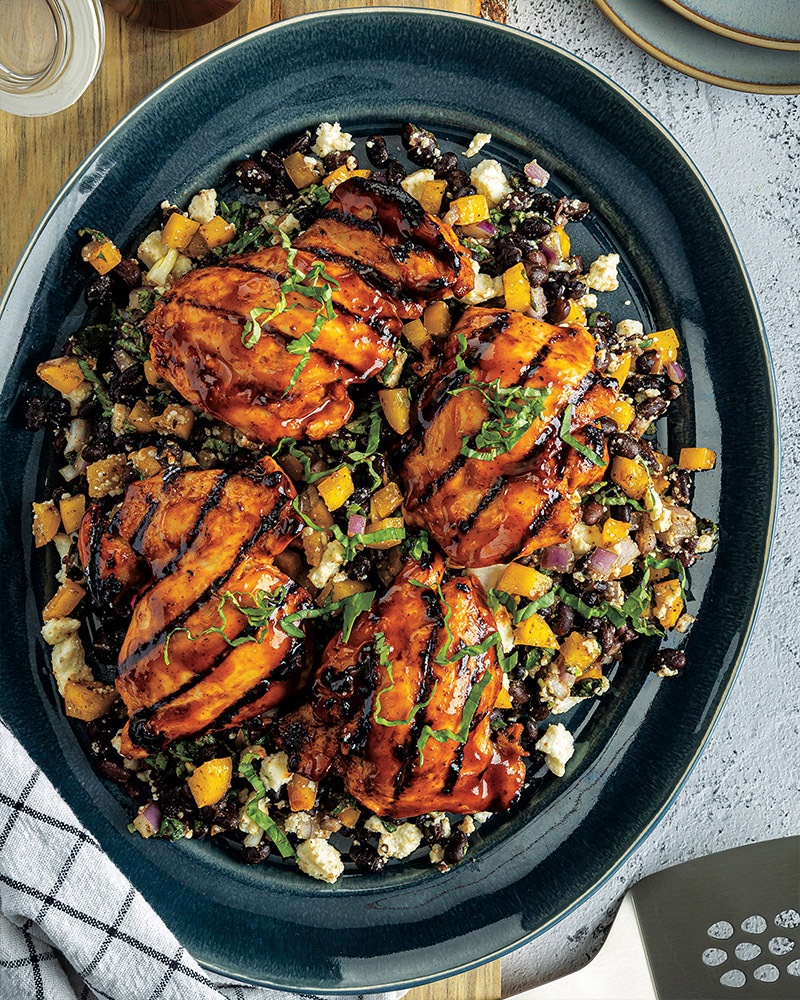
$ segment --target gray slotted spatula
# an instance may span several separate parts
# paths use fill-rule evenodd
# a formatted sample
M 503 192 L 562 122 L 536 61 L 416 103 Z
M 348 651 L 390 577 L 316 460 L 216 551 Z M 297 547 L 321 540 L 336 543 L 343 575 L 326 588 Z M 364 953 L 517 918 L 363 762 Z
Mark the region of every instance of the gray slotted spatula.
M 798 1000 L 800 996 L 800 837 L 791 837 L 740 847 L 690 861 L 646 877 L 627 892 L 604 946 L 590 963 L 578 972 L 516 996 L 513 1000 L 713 1000 L 738 997 L 753 1000 Z

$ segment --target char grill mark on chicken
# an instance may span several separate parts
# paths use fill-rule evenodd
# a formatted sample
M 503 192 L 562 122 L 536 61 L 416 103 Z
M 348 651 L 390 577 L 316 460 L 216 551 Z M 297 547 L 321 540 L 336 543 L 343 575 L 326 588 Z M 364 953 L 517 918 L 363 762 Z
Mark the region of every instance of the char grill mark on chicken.
M 301 528 L 290 507 L 296 492 L 275 462 L 266 457 L 252 467 L 238 472 L 173 469 L 130 486 L 120 507 L 109 520 L 97 506 L 88 511 L 80 528 L 79 551 L 92 597 L 98 604 L 134 602 L 133 613 L 120 653 L 117 686 L 131 717 L 123 732 L 123 752 L 128 756 L 143 756 L 180 737 L 236 726 L 264 711 L 301 687 L 309 670 L 306 642 L 290 638 L 278 627 L 282 617 L 312 604 L 308 593 L 275 568 L 271 559 L 285 548 Z M 253 593 L 271 596 L 275 605 L 262 629 L 251 626 L 246 615 L 222 595 L 231 593 L 242 607 L 255 607 Z M 259 640 L 234 646 L 230 643 L 249 634 Z M 201 635 L 207 629 L 221 627 L 226 633 Z
M 307 275 L 316 264 L 324 264 L 326 273 L 339 287 L 329 283 L 335 317 L 325 322 L 306 357 L 286 350 L 294 340 L 311 333 L 321 303 L 293 291 L 286 294 L 287 309 L 269 317 L 281 304 L 280 284 L 290 276 L 286 247 L 275 247 L 230 258 L 225 265 L 198 269 L 179 280 L 150 313 L 147 322 L 153 366 L 188 400 L 251 437 L 272 445 L 285 436 L 320 438 L 337 431 L 350 417 L 354 408 L 347 389 L 379 373 L 392 357 L 401 325 L 393 306 L 345 265 L 322 261 L 310 253 L 297 251 L 293 267 Z M 253 309 L 267 310 L 256 319 L 263 324 L 261 336 L 250 348 L 243 346 L 243 332 Z M 301 362 L 303 368 L 290 388 L 292 377 Z
M 603 437 L 594 421 L 611 411 L 618 397 L 618 385 L 595 369 L 595 342 L 590 333 L 580 326 L 552 326 L 519 313 L 476 307 L 468 309 L 448 339 L 440 367 L 429 377 L 412 411 L 412 428 L 406 441 L 402 475 L 406 487 L 404 508 L 408 522 L 427 529 L 454 563 L 467 566 L 483 566 L 506 561 L 567 539 L 577 519 L 568 495 L 601 479 L 609 457 Z M 541 413 L 533 419 L 522 438 L 507 452 L 487 460 L 462 455 L 462 439 L 473 440 L 488 416 L 488 406 L 478 389 L 469 389 L 468 375 L 457 366 L 456 355 L 460 352 L 459 335 L 466 337 L 464 361 L 484 388 L 499 378 L 501 386 L 541 387 L 550 390 L 541 400 Z M 572 435 L 604 459 L 599 467 L 561 439 L 560 430 L 565 408 L 572 403 Z
M 223 265 L 197 269 L 177 281 L 148 315 L 145 328 L 151 339 L 150 356 L 156 371 L 174 386 L 185 399 L 255 439 L 274 445 L 283 437 L 320 439 L 336 432 L 353 414 L 348 388 L 378 375 L 393 356 L 403 317 L 418 317 L 428 301 L 453 294 L 465 295 L 475 283 L 470 257 L 450 227 L 429 215 L 405 191 L 357 177 L 338 186 L 326 213 L 295 241 L 294 249 L 275 247 L 229 258 Z M 312 332 L 321 303 L 296 291 L 289 291 L 281 310 L 281 283 L 290 277 L 291 267 L 307 275 L 316 267 L 324 267 L 335 316 L 325 322 L 314 341 Z M 265 310 L 256 318 L 262 333 L 250 348 L 241 341 L 252 310 Z M 301 337 L 313 340 L 305 354 L 296 354 L 286 348 Z
M 283 733 L 304 732 L 296 753 L 296 770 L 316 779 L 331 765 L 340 772 L 349 794 L 375 813 L 400 818 L 437 810 L 461 813 L 506 809 L 525 779 L 518 725 L 496 735 L 490 728 L 490 715 L 503 684 L 494 645 L 484 654 L 457 656 L 458 649 L 484 642 L 497 628 L 477 578 L 457 578 L 444 583 L 444 563 L 437 555 L 427 568 L 409 561 L 384 596 L 358 618 L 347 643 L 340 634 L 327 646 L 313 686 L 311 704 L 281 725 Z M 428 736 L 420 751 L 417 744 L 426 728 L 458 734 L 471 690 L 489 672 L 465 742 Z M 442 651 L 452 662 L 441 663 Z
M 324 259 L 348 264 L 395 305 L 402 319 L 418 318 L 428 302 L 453 295 L 461 298 L 473 289 L 474 271 L 471 256 L 448 224 L 424 211 L 416 200 L 402 190 L 380 181 L 354 177 L 335 189 L 324 213 L 296 240 L 295 245 L 309 249 Z

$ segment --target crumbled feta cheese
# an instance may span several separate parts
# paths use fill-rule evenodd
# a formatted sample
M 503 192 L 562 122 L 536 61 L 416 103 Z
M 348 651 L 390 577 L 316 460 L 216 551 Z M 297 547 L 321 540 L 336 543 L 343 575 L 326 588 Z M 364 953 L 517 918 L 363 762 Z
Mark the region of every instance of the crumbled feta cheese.
M 595 547 L 593 536 L 597 531 L 592 527 L 581 521 L 576 524 L 571 533 L 569 540 L 574 556 L 579 558 L 588 554 Z
M 401 182 L 401 187 L 416 200 L 420 202 L 424 186 L 428 182 L 434 180 L 434 171 L 431 169 L 420 169 L 406 176 Z
M 81 641 L 76 632 L 72 631 L 64 638 L 54 644 L 52 651 L 52 667 L 59 691 L 63 698 L 66 682 L 71 679 L 77 681 L 93 681 L 92 674 L 86 663 L 84 649 Z
M 679 671 L 670 668 L 666 666 L 662 666 L 656 673 L 657 676 L 663 678 L 677 676 Z
M 513 633 L 513 627 L 510 616 L 506 608 L 500 605 L 495 612 L 495 620 L 498 632 L 501 640 L 502 650 L 506 655 L 513 651 L 515 644 Z M 503 680 L 505 681 L 508 675 L 503 671 Z
M 334 152 L 341 151 L 348 151 L 354 147 L 351 134 L 342 131 L 339 121 L 333 123 L 323 122 L 319 125 L 316 131 L 316 142 L 311 148 L 313 153 L 322 158 Z
M 444 847 L 440 844 L 435 844 L 430 848 L 429 858 L 430 862 L 435 865 L 441 864 L 444 859 Z
M 277 224 L 277 228 L 282 232 L 288 235 L 289 234 L 300 228 L 300 221 L 290 212 L 285 215 Z
M 296 836 L 302 840 L 306 840 L 310 838 L 313 828 L 313 821 L 310 814 L 303 811 L 291 813 L 287 818 L 284 825 L 285 832 Z
M 491 142 L 492 138 L 492 133 L 476 133 L 473 137 L 463 154 L 466 158 L 470 158 L 478 154 L 484 146 Z
M 309 573 L 309 580 L 317 587 L 322 589 L 335 574 L 343 564 L 344 550 L 340 542 L 334 539 L 328 543 L 324 551 L 319 565 Z
M 617 273 L 620 258 L 618 254 L 610 254 L 608 255 L 601 255 L 592 263 L 588 273 L 583 279 L 583 283 L 589 288 L 598 291 L 611 291 L 619 288 Z
M 71 416 L 76 416 L 80 405 L 91 396 L 93 389 L 91 382 L 87 379 L 74 388 L 70 393 L 62 393 L 63 398 L 69 402 Z
M 565 772 L 565 764 L 570 760 L 574 753 L 574 743 L 572 735 L 562 724 L 549 725 L 548 729 L 535 745 L 536 749 L 545 754 L 545 764 L 552 773 L 559 777 L 563 776 Z
M 584 307 L 584 309 L 596 309 L 598 302 L 597 296 L 592 293 L 585 293 L 578 301 L 580 305 Z
M 345 869 L 339 852 L 323 838 L 312 838 L 299 844 L 296 850 L 297 862 L 301 871 L 313 878 L 330 883 L 335 882 Z
M 192 260 L 186 255 L 179 252 L 174 263 L 169 276 L 173 281 L 178 279 L 192 270 L 193 264 Z
M 263 760 L 260 769 L 260 776 L 267 790 L 277 792 L 287 784 L 290 778 L 290 773 L 288 769 L 288 758 L 286 752 L 280 752 L 268 756 Z
M 419 846 L 422 840 L 422 832 L 412 823 L 403 823 L 393 832 L 385 831 L 380 836 L 378 847 L 378 853 L 382 856 L 399 859 L 404 859 L 414 852 Z
M 619 339 L 626 340 L 633 340 L 642 338 L 644 333 L 643 327 L 640 321 L 626 319 L 619 322 L 616 327 L 616 333 Z
M 139 246 L 137 251 L 137 255 L 139 259 L 148 269 L 152 268 L 155 264 L 167 254 L 170 248 L 161 241 L 161 232 L 157 230 L 150 233 L 142 242 Z
M 239 814 L 238 829 L 242 832 L 248 835 L 254 835 L 258 833 L 260 829 L 259 825 L 247 814 L 246 809 L 249 804 L 256 795 L 254 791 L 248 797 L 240 810 Z
M 485 811 L 473 814 L 473 819 L 476 826 L 481 825 L 489 820 L 494 814 L 490 811 Z
M 477 272 L 473 290 L 459 300 L 459 301 L 468 305 L 474 305 L 479 304 L 499 296 L 503 294 L 503 286 L 502 277 L 493 277 L 483 272 Z
M 507 195 L 511 193 L 512 189 L 500 163 L 492 158 L 482 161 L 473 168 L 470 173 L 470 183 L 475 187 L 477 192 L 484 195 L 491 206 L 498 204 Z
M 698 537 L 695 552 L 698 553 L 706 553 L 711 551 L 714 547 L 714 541 L 712 536 L 708 534 L 703 534 Z
M 215 189 L 203 189 L 191 199 L 188 208 L 188 214 L 191 219 L 202 224 L 210 222 L 217 215 L 217 193 Z
M 556 715 L 563 714 L 565 713 L 585 699 L 577 696 L 570 695 L 555 702 L 551 710 L 551 714 Z
M 71 537 L 63 532 L 59 532 L 54 536 L 53 541 L 60 559 L 63 561 L 69 553 L 72 543 Z
M 70 635 L 78 630 L 80 623 L 78 619 L 70 618 L 56 618 L 46 622 L 41 629 L 41 633 L 46 642 L 50 645 L 55 645 L 65 639 Z
M 364 827 L 367 831 L 379 834 L 383 834 L 386 830 L 378 816 L 372 815 L 364 822 Z
M 458 827 L 459 831 L 463 833 L 467 836 L 470 836 L 475 830 L 475 825 L 472 816 L 466 815 Z
M 681 633 L 687 633 L 697 618 L 687 613 L 681 616 L 675 626 L 675 630 Z

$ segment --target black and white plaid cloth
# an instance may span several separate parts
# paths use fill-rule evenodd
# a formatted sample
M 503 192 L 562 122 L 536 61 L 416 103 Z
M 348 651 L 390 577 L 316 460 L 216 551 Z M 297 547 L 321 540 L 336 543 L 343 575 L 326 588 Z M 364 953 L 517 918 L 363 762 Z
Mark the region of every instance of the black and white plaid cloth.
M 287 1000 L 298 995 L 242 985 L 203 971 L 80 823 L 46 777 L 0 719 L 0 1000 Z M 301 994 L 298 999 L 323 1000 L 316 994 Z M 384 1000 L 396 1000 L 402 993 L 383 994 Z

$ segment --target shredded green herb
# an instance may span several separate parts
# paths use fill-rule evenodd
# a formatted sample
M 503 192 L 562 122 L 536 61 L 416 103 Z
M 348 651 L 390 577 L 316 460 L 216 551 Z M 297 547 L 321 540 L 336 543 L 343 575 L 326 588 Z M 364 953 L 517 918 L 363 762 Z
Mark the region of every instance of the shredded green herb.
M 258 759 L 257 755 L 250 753 L 243 753 L 239 765 L 239 773 L 249 781 L 255 791 L 255 796 L 245 808 L 246 815 L 265 831 L 267 835 L 277 847 L 282 857 L 286 858 L 295 856 L 295 852 L 285 834 L 265 811 L 260 808 L 259 804 L 266 795 L 266 788 L 259 774 L 253 765 L 253 760 Z
M 573 404 L 569 403 L 565 409 L 559 433 L 562 440 L 572 447 L 598 467 L 605 467 L 606 463 L 603 457 L 597 454 L 594 450 L 578 441 L 570 432 L 573 409 Z
M 381 715 L 380 701 L 382 696 L 387 694 L 394 690 L 396 682 L 393 673 L 393 664 L 389 656 L 389 651 L 384 632 L 376 632 L 375 637 L 375 644 L 379 657 L 380 664 L 387 669 L 390 685 L 377 693 L 373 713 L 373 718 L 375 722 L 383 726 L 390 727 L 405 725 L 409 725 L 419 711 L 427 707 L 436 691 L 439 682 L 436 682 L 430 696 L 425 700 L 414 705 L 406 719 L 392 720 L 385 719 Z
M 358 533 L 351 536 L 346 535 L 336 523 L 327 528 L 318 525 L 299 508 L 299 497 L 295 497 L 292 506 L 307 526 L 312 528 L 316 531 L 330 531 L 343 548 L 343 563 L 351 562 L 357 552 L 360 545 L 392 540 L 401 541 L 405 538 L 405 527 L 401 526 L 382 529 L 364 533 Z
M 319 617 L 325 617 L 339 610 L 343 612 L 343 641 L 348 642 L 355 620 L 362 612 L 370 608 L 376 595 L 374 590 L 364 592 L 357 592 L 347 597 L 334 602 L 328 601 L 320 607 L 301 609 L 283 617 L 277 625 L 287 634 L 293 637 L 302 637 L 305 633 L 297 626 L 298 622 Z
M 492 680 L 492 671 L 487 669 L 476 683 L 472 687 L 463 708 L 460 726 L 456 733 L 449 729 L 434 730 L 427 724 L 423 727 L 417 742 L 417 747 L 420 757 L 420 763 L 424 762 L 423 750 L 429 737 L 440 743 L 452 740 L 465 744 L 468 738 L 470 729 L 484 690 Z

